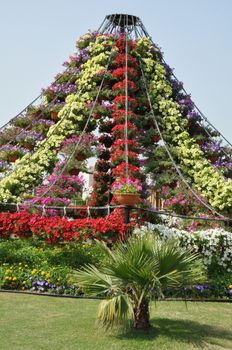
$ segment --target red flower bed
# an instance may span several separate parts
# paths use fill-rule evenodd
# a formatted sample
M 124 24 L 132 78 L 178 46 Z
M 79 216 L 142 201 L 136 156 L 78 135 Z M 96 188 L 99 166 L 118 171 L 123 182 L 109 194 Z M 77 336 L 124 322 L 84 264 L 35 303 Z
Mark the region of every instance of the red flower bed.
M 7 213 L 9 212 L 0 213 L 0 239 L 6 239 L 12 237 L 10 236 L 25 238 L 31 237 L 33 239 L 43 240 L 50 244 L 60 244 L 67 241 L 84 241 L 88 239 L 95 239 L 102 240 L 108 243 L 111 243 L 120 239 L 124 239 L 128 235 L 129 231 L 133 224 L 125 224 L 123 220 L 124 219 L 123 212 L 118 213 L 116 210 L 107 217 L 97 218 L 91 218 L 70 220 L 66 218 L 56 217 L 48 217 L 36 215 L 32 215 L 26 212 L 16 213 Z
M 28 237 L 32 235 L 32 233 L 30 223 L 31 214 L 27 213 L 28 212 L 16 213 L 11 213 L 5 212 L 7 213 L 0 213 L 0 238 L 9 238 L 10 236 L 15 237 L 13 236 L 22 237 Z

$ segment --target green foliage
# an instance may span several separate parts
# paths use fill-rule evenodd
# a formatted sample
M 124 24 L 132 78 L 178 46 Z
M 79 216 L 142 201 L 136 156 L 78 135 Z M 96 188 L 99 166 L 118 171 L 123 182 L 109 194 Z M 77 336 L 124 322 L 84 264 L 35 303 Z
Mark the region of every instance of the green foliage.
M 183 285 L 204 280 L 204 276 L 202 266 L 199 261 L 197 254 L 193 254 L 188 250 L 180 247 L 175 240 L 162 241 L 153 235 L 146 235 L 142 237 L 131 237 L 127 243 L 118 242 L 112 251 L 103 244 L 99 243 L 108 258 L 100 268 L 90 265 L 85 266 L 82 270 L 78 270 L 75 275 L 76 281 L 89 295 L 105 294 L 109 300 L 100 304 L 98 316 L 98 320 L 105 328 L 122 325 L 131 315 L 131 310 L 134 310 L 133 320 L 138 322 L 142 320 L 137 316 L 143 312 L 143 305 L 148 303 L 148 299 L 157 296 L 162 296 L 162 288 L 167 286 L 172 287 Z M 149 326 L 148 321 L 144 328 Z
M 61 247 L 54 247 L 42 242 L 35 242 L 30 240 L 23 239 L 4 241 L 0 242 L 0 263 L 7 263 L 11 264 L 16 263 L 30 264 L 31 266 L 40 264 L 42 261 L 46 261 L 49 265 L 54 266 L 60 265 L 67 266 L 73 268 L 77 268 L 85 264 L 91 263 L 98 264 L 102 257 L 102 254 L 98 246 L 94 244 L 71 243 L 67 243 Z
M 72 289 L 72 284 L 69 278 L 73 269 L 89 263 L 99 265 L 102 259 L 103 255 L 96 244 L 69 243 L 61 247 L 53 247 L 44 243 L 34 242 L 24 239 L 19 240 L 5 241 L 0 242 L 0 288 L 5 289 L 31 290 L 48 291 L 56 293 L 79 293 L 78 288 Z
M 211 276 L 210 285 L 210 297 L 219 298 L 225 298 L 225 296 L 230 296 L 232 299 L 232 273 L 228 273 L 220 274 L 215 273 L 215 274 Z

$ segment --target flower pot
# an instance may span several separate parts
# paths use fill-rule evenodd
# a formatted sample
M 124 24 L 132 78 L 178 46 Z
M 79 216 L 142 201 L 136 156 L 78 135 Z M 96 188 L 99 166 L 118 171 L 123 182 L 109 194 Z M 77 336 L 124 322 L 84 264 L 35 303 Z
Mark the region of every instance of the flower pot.
M 216 155 L 210 155 L 212 156 L 208 156 L 208 160 L 209 160 L 213 163 L 214 163 L 218 160 L 218 156 Z
M 97 112 L 93 112 L 92 115 L 93 118 L 96 119 L 100 119 L 101 118 L 101 114 Z
M 33 145 L 28 142 L 24 142 L 22 145 L 23 147 L 29 150 L 31 150 L 35 147 Z
M 71 169 L 68 171 L 70 175 L 72 175 L 73 177 L 73 175 L 77 176 L 79 174 L 80 170 L 76 168 L 72 168 L 74 169 Z
M 42 110 L 39 110 L 34 112 L 30 114 L 28 115 L 30 115 L 32 119 L 38 119 L 38 116 L 39 118 L 42 114 Z
M 159 164 L 159 170 L 162 171 L 169 169 L 171 167 L 169 165 L 161 164 Z
M 133 206 L 141 202 L 140 196 L 139 194 L 129 193 L 116 193 L 115 192 L 114 197 L 118 204 L 123 205 Z
M 152 141 L 155 142 L 159 142 L 160 140 L 160 136 L 158 135 L 153 135 L 152 137 Z
M 84 154 L 78 153 L 75 155 L 75 159 L 79 161 L 83 161 L 87 158 L 86 157 Z
M 177 187 L 177 181 L 175 180 L 170 183 L 166 185 L 170 186 L 169 187 L 173 189 Z
M 58 116 L 58 112 L 52 111 L 50 115 L 52 120 L 54 121 L 58 121 L 59 120 Z
M 8 155 L 8 161 L 11 162 L 15 162 L 19 157 L 16 155 Z

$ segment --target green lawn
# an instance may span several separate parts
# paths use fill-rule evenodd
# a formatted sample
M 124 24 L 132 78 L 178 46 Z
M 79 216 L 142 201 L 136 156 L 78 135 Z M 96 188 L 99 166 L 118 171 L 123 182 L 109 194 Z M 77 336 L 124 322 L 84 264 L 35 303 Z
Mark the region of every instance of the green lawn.
M 161 350 L 165 349 L 169 350 L 214 349 L 232 349 L 232 304 L 226 303 L 188 303 L 187 308 L 183 302 L 159 302 L 151 305 L 151 315 L 153 328 L 147 333 L 141 332 L 137 333 L 133 332 L 124 334 L 108 333 L 95 328 L 95 315 L 99 301 L 93 300 L 72 299 L 5 293 L 0 293 L 0 350 L 35 350 L 39 349 L 56 350 L 133 350 Z

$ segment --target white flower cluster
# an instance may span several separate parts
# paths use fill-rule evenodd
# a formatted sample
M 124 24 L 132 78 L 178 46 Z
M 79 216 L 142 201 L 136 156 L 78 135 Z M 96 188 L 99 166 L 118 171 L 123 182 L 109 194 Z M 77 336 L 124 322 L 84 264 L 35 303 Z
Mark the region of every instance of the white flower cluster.
M 158 233 L 162 239 L 167 239 L 174 238 L 179 240 L 181 246 L 189 248 L 195 252 L 199 252 L 202 256 L 205 267 L 207 267 L 213 263 L 214 263 L 222 267 L 228 272 L 232 272 L 232 232 L 226 231 L 222 228 L 218 228 L 203 230 L 192 232 L 182 230 L 162 224 L 150 224 L 147 226 L 143 226 L 134 230 L 134 234 L 139 235 L 143 235 L 149 231 L 150 232 Z

